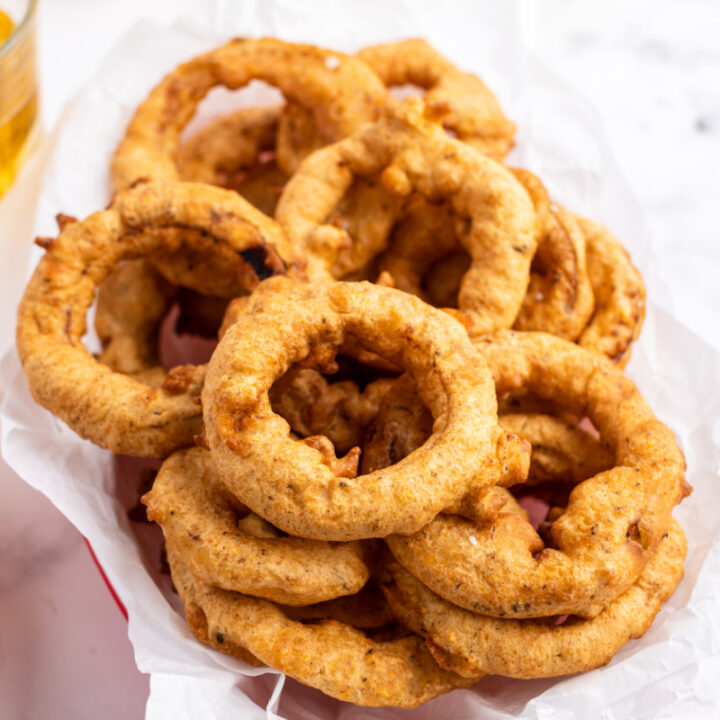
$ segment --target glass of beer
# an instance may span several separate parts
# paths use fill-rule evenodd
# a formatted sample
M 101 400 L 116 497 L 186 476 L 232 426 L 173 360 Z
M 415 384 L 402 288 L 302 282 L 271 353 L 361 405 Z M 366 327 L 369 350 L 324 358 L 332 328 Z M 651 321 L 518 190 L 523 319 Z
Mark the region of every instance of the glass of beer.
M 0 198 L 11 185 L 31 144 L 31 137 L 38 111 L 38 97 L 35 44 L 36 31 L 36 0 L 0 0 Z

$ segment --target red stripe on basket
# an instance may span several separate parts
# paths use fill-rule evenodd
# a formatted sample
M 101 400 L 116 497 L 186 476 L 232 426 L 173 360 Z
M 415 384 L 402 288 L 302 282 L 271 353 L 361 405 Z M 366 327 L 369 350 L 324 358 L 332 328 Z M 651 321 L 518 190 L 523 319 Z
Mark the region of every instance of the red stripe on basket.
M 111 595 L 115 601 L 118 607 L 126 620 L 128 620 L 128 614 L 126 609 L 109 580 L 97 558 L 92 547 L 87 538 L 84 538 L 87 547 L 93 560 L 103 579 Z

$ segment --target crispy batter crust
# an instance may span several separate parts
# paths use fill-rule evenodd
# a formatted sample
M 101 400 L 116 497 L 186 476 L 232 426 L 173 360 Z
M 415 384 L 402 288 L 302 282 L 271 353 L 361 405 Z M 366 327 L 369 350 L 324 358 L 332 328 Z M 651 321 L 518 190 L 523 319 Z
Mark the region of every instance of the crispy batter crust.
M 401 104 L 389 103 L 386 118 L 360 130 L 353 136 L 314 153 L 306 159 L 286 187 L 277 208 L 276 217 L 292 242 L 309 253 L 308 273 L 311 278 L 327 279 L 340 250 L 352 240 L 345 229 L 328 224 L 328 219 L 357 176 L 367 178 L 378 177 L 385 189 L 396 196 L 405 198 L 415 191 L 433 201 L 448 200 L 457 215 L 468 219 L 461 239 L 474 261 L 465 276 L 460 292 L 460 304 L 478 332 L 510 326 L 518 312 L 528 283 L 530 266 L 537 240 L 535 211 L 525 189 L 505 168 L 458 141 L 449 138 L 438 124 L 424 117 L 422 104 L 414 97 Z
M 497 445 L 508 440 L 495 421 L 496 404 L 491 383 L 462 326 L 446 314 L 424 305 L 416 298 L 391 289 L 366 283 L 300 284 L 286 278 L 274 278 L 262 284 L 223 337 L 210 362 L 203 399 L 207 438 L 221 475 L 231 491 L 258 514 L 287 532 L 306 537 L 337 540 L 384 536 L 392 532 L 415 532 L 445 507 L 467 494 L 470 489 L 499 481 L 503 470 L 497 460 Z M 395 467 L 348 480 L 334 474 L 327 454 L 291 439 L 287 423 L 272 411 L 267 391 L 296 362 L 314 360 L 321 365 L 332 359 L 347 334 L 357 337 L 365 347 L 403 367 L 415 378 L 436 422 L 431 440 Z M 527 457 L 519 454 L 506 462 L 512 469 L 503 480 L 507 485 L 521 480 L 527 473 Z
M 224 487 L 215 470 L 209 452 L 200 447 L 176 452 L 166 460 L 156 478 L 152 490 L 142 498 L 148 509 L 148 518 L 161 526 L 166 539 L 194 575 L 205 583 L 291 605 L 308 605 L 359 592 L 368 579 L 369 571 L 364 559 L 365 550 L 360 542 L 335 544 L 292 537 L 259 537 L 238 526 L 238 502 Z
M 632 382 L 607 360 L 567 342 L 546 334 L 506 332 L 480 339 L 476 344 L 489 364 L 499 393 L 523 387 L 545 399 L 561 401 L 571 412 L 588 415 L 613 455 L 614 467 L 578 484 L 571 492 L 566 510 L 553 520 L 549 532 L 553 546 L 546 547 L 530 525 L 516 515 L 501 515 L 492 522 L 476 523 L 459 517 L 439 516 L 418 533 L 409 537 L 395 536 L 386 539 L 396 558 L 414 575 L 446 599 L 468 609 L 492 616 L 525 618 L 568 613 L 591 618 L 632 585 L 652 555 L 670 523 L 672 509 L 690 490 L 684 480 L 685 461 L 671 431 L 657 420 Z
M 213 178 L 219 181 L 218 171 L 237 168 L 230 151 L 237 149 L 243 155 L 238 162 L 260 154 L 266 146 L 268 136 L 275 133 L 277 114 L 273 109 L 244 111 L 241 119 L 249 122 L 238 135 L 233 135 L 234 121 L 221 124 L 221 133 L 210 143 L 206 132 L 184 149 L 179 148 L 181 132 L 193 116 L 199 103 L 212 88 L 219 85 L 232 89 L 242 88 L 253 80 L 262 80 L 280 89 L 287 98 L 311 109 L 318 134 L 324 144 L 346 137 L 362 124 L 376 119 L 385 99 L 386 91 L 382 83 L 366 64 L 354 57 L 308 45 L 287 43 L 271 38 L 258 39 L 237 39 L 180 65 L 165 77 L 138 108 L 112 160 L 111 175 L 116 189 L 124 189 L 141 178 L 164 181 L 196 178 L 199 171 L 203 181 Z M 186 250 L 158 255 L 154 261 L 169 280 L 207 295 L 233 297 L 248 289 L 237 278 L 237 256 L 196 232 L 193 244 L 197 250 L 194 254 Z M 262 170 L 261 175 L 237 190 L 267 207 L 265 191 L 284 178 L 284 173 Z M 197 161 L 198 151 L 210 150 L 209 167 Z M 246 113 L 258 113 L 259 117 L 248 117 Z M 226 144 L 239 135 L 230 148 Z
M 199 403 L 204 367 L 183 375 L 182 387 L 169 390 L 155 388 L 116 372 L 96 361 L 82 345 L 87 313 L 96 289 L 123 260 L 145 257 L 161 248 L 173 249 L 187 240 L 182 233 L 154 232 L 163 228 L 190 228 L 202 230 L 236 252 L 272 248 L 290 260 L 294 257 L 277 225 L 229 190 L 189 184 L 145 184 L 118 195 L 110 209 L 93 214 L 85 220 L 67 225 L 49 247 L 28 284 L 18 310 L 17 347 L 33 396 L 82 436 L 117 453 L 163 457 L 179 447 L 190 445 L 203 426 Z
M 532 261 L 528 286 L 513 325 L 516 329 L 548 332 L 570 340 L 576 340 L 585 327 L 593 311 L 594 299 L 586 264 L 585 237 L 573 215 L 551 202 L 546 190 L 538 178 L 526 170 L 512 169 L 513 173 L 529 193 L 535 209 L 538 232 L 537 249 Z M 448 203 L 431 204 L 416 198 L 393 231 L 388 248 L 378 260 L 378 270 L 389 272 L 398 288 L 418 296 L 438 307 L 457 307 L 465 313 L 468 309 L 457 295 L 471 266 L 471 259 L 462 250 L 462 224 Z
M 595 297 L 595 310 L 579 340 L 581 346 L 607 356 L 622 368 L 629 360 L 632 343 L 639 337 L 645 314 L 645 289 L 642 277 L 632 264 L 629 255 L 621 243 L 602 226 L 584 218 L 576 217 L 586 238 L 589 275 Z
M 414 85 L 426 90 L 424 100 L 427 105 L 437 107 L 443 114 L 443 126 L 459 139 L 497 160 L 502 160 L 514 144 L 515 125 L 503 114 L 496 97 L 478 76 L 461 71 L 422 39 L 415 38 L 407 40 L 364 48 L 358 54 L 378 75 L 386 86 Z
M 538 218 L 541 235 L 531 269 L 530 281 L 522 306 L 513 326 L 517 330 L 547 332 L 568 340 L 576 340 L 586 325 L 593 311 L 594 295 L 588 272 L 586 257 L 586 240 L 575 216 L 561 207 L 551 202 L 546 189 L 540 180 L 527 170 L 514 169 L 514 173 L 527 189 L 533 201 Z
M 393 580 L 383 587 L 392 609 L 403 622 L 430 641 L 430 650 L 438 662 L 470 678 L 490 673 L 518 678 L 542 678 L 586 671 L 607 664 L 618 650 L 631 639 L 640 637 L 647 631 L 661 607 L 670 597 L 682 578 L 686 547 L 685 535 L 678 523 L 673 520 L 655 552 L 635 582 L 597 616 L 588 620 L 572 619 L 558 626 L 541 620 L 520 620 L 498 619 L 476 614 L 452 604 L 431 591 L 391 558 L 386 563 Z
M 365 122 L 374 120 L 386 97 L 386 91 L 382 83 L 366 64 L 354 57 L 306 45 L 288 43 L 270 38 L 257 39 L 235 39 L 225 45 L 186 62 L 167 75 L 138 108 L 113 159 L 111 171 L 115 188 L 123 189 L 141 177 L 156 180 L 178 180 L 178 171 L 175 162 L 182 130 L 193 116 L 200 101 L 214 87 L 220 85 L 233 89 L 244 87 L 252 80 L 262 80 L 280 89 L 286 97 L 312 110 L 319 134 L 325 142 L 332 142 L 348 135 Z
M 306 625 L 290 619 L 276 606 L 266 601 L 219 589 L 201 582 L 192 576 L 169 546 L 168 556 L 174 583 L 185 605 L 188 624 L 200 640 L 222 651 L 245 658 L 254 658 L 332 697 L 359 705 L 387 707 L 414 707 L 455 688 L 471 686 L 475 682 L 438 667 L 420 637 L 413 635 L 385 642 L 373 641 L 354 627 L 332 620 L 319 621 Z

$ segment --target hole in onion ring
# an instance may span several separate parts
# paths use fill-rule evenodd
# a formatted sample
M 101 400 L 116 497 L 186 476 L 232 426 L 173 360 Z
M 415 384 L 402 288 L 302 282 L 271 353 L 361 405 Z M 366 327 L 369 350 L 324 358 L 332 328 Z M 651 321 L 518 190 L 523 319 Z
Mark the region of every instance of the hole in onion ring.
M 363 448 L 366 434 L 377 413 L 380 401 L 397 374 L 384 369 L 372 367 L 346 355 L 336 355 L 330 367 L 307 367 L 302 363 L 293 365 L 274 383 L 270 392 L 271 407 L 273 411 L 285 418 L 294 434 L 301 440 L 311 439 L 317 445 L 316 436 L 323 436 L 330 440 L 338 456 L 344 456 L 355 448 Z
M 180 136 L 181 144 L 184 144 L 198 132 L 205 128 L 218 118 L 246 107 L 268 107 L 283 104 L 283 96 L 280 91 L 267 83 L 259 80 L 253 80 L 245 87 L 235 90 L 231 90 L 222 86 L 217 86 L 211 89 L 199 104 L 193 117 L 183 129 Z

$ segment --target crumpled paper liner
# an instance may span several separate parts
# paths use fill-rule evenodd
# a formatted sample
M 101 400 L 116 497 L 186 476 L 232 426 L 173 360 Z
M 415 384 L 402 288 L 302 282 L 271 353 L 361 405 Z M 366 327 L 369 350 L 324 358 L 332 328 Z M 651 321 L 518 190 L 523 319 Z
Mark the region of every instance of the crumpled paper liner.
M 160 572 L 157 529 L 129 522 L 126 511 L 136 499 L 135 477 L 143 462 L 119 459 L 81 439 L 31 399 L 14 350 L 3 357 L 2 372 L 7 388 L 0 415 L 3 457 L 22 478 L 45 494 L 85 534 L 128 612 L 130 636 L 140 670 L 152 674 L 147 716 L 150 720 L 240 717 L 245 718 L 481 718 L 492 720 L 521 717 L 583 718 L 600 717 L 709 717 L 720 702 L 720 542 L 718 538 L 720 431 L 720 355 L 655 303 L 666 295 L 655 271 L 647 223 L 612 158 L 597 116 L 588 102 L 542 67 L 522 44 L 518 7 L 513 3 L 449 3 L 372 0 L 349 6 L 329 0 L 260 0 L 231 4 L 216 0 L 198 6 L 170 28 L 138 23 L 113 49 L 85 90 L 66 109 L 55 139 L 37 210 L 36 234 L 55 234 L 54 215 L 61 211 L 82 217 L 106 205 L 110 194 L 108 171 L 111 155 L 135 107 L 166 72 L 185 59 L 239 35 L 270 35 L 352 51 L 363 45 L 411 36 L 423 36 L 461 67 L 478 73 L 497 93 L 507 114 L 518 123 L 518 145 L 508 161 L 538 173 L 558 202 L 607 225 L 625 243 L 646 278 L 649 300 L 646 324 L 628 370 L 657 415 L 674 429 L 688 460 L 688 480 L 696 490 L 676 512 L 690 539 L 685 579 L 644 637 L 625 646 L 608 666 L 579 676 L 529 681 L 488 677 L 471 690 L 454 691 L 412 711 L 359 708 L 331 699 L 269 669 L 253 668 L 197 643 L 188 630 L 166 576 Z M 242 93 L 212 92 L 192 126 L 242 104 L 266 103 L 278 94 L 255 85 Z

